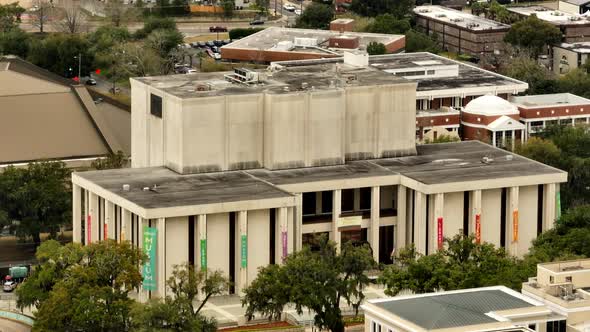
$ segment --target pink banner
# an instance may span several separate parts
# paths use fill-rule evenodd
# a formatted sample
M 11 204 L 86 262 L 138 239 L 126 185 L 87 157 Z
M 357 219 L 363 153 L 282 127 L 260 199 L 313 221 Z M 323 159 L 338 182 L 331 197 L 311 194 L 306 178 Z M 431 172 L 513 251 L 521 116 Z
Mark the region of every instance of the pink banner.
M 91 225 L 92 227 L 91 217 L 89 214 L 87 217 L 87 224 L 86 231 L 87 239 L 86 243 L 87 245 L 91 243 Z
M 441 217 L 440 216 L 437 220 L 438 224 L 437 233 L 437 240 L 438 248 L 439 250 L 443 248 L 443 218 Z
M 107 240 L 108 238 L 108 223 L 105 223 L 104 226 L 104 240 Z
M 282 233 L 282 257 L 283 259 L 287 257 L 288 253 L 288 238 L 287 233 L 288 232 L 284 231 Z
M 475 219 L 475 239 L 477 244 L 479 244 L 481 241 L 481 218 L 480 214 L 476 214 Z

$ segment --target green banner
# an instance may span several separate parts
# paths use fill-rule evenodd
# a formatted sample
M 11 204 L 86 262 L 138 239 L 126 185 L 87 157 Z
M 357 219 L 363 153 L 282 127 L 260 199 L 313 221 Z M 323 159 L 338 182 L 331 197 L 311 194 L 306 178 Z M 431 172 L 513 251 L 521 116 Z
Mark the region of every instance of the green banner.
M 241 235 L 241 266 L 242 268 L 246 268 L 247 266 L 247 235 Z
M 556 194 L 556 220 L 560 218 L 561 214 L 561 204 L 560 191 L 557 191 Z
M 202 271 L 206 271 L 207 269 L 207 240 L 205 239 L 201 239 L 200 242 L 200 255 L 201 269 Z
M 150 291 L 155 291 L 157 288 L 157 283 L 155 275 L 156 271 L 156 259 L 157 237 L 157 229 L 150 227 L 145 227 L 143 234 L 143 250 L 147 257 L 147 261 L 145 263 L 143 267 L 143 289 Z

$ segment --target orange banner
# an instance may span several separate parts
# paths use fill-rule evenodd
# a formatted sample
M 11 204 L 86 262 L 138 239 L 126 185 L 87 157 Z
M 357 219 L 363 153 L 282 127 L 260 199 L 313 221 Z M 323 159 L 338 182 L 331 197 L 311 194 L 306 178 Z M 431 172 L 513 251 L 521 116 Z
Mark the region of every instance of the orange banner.
M 476 214 L 475 219 L 475 239 L 477 244 L 479 244 L 481 241 L 481 218 L 480 214 Z
M 518 229 L 519 217 L 518 210 L 514 210 L 513 213 L 513 242 L 517 242 L 518 240 Z

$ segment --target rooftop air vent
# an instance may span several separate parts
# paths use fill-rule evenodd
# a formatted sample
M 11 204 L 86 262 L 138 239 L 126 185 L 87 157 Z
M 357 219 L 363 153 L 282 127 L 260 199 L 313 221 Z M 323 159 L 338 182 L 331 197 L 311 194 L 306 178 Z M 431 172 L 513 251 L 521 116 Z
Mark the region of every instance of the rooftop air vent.
M 540 12 L 548 11 L 547 10 L 547 9 L 543 7 L 539 7 L 541 8 L 536 8 L 535 11 Z
M 446 14 L 442 13 L 438 14 L 436 14 L 436 17 L 441 18 L 446 17 Z
M 465 20 L 461 18 L 453 18 L 451 19 L 450 20 L 450 21 L 455 22 L 462 22 Z
M 494 161 L 493 160 L 491 157 L 485 156 L 483 158 L 482 156 L 481 162 L 485 164 L 490 164 Z
M 429 9 L 423 8 L 425 9 L 419 9 L 418 12 L 421 13 L 429 13 L 430 11 L 430 9 Z
M 128 184 L 123 184 L 122 189 L 123 187 L 123 191 L 129 191 L 130 189 L 130 185 Z

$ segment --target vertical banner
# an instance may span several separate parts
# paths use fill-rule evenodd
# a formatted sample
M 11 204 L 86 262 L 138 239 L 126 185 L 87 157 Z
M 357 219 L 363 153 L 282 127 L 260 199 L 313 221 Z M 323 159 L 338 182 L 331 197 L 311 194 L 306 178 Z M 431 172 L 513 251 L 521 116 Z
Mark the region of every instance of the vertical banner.
M 102 238 L 106 241 L 108 238 L 108 224 L 105 220 L 104 227 L 104 238 Z
M 519 214 L 517 209 L 516 208 L 513 212 L 513 242 L 517 242 L 518 240 L 518 232 Z
M 86 245 L 90 244 L 92 239 L 91 236 L 92 223 L 91 220 L 91 215 L 88 215 L 87 218 L 87 223 L 86 232 L 87 238 Z
M 557 191 L 556 194 L 556 220 L 560 218 L 561 214 L 561 206 L 560 191 Z
M 241 235 L 241 266 L 242 268 L 246 268 L 247 266 L 247 235 Z
M 207 269 L 207 240 L 205 239 L 201 239 L 200 242 L 200 259 L 201 269 L 202 271 L 206 271 Z
M 476 214 L 475 217 L 475 239 L 477 244 L 481 243 L 481 218 L 480 214 Z
M 143 289 L 150 291 L 155 291 L 157 287 L 155 275 L 156 267 L 156 259 L 157 237 L 157 229 L 152 227 L 145 227 L 143 234 L 143 250 L 147 257 L 147 260 L 144 265 L 143 270 Z
M 282 258 L 284 259 L 287 257 L 288 253 L 288 238 L 287 233 L 286 231 L 282 231 Z
M 438 217 L 437 222 L 437 242 L 438 248 L 439 250 L 443 248 L 443 219 L 442 217 Z

